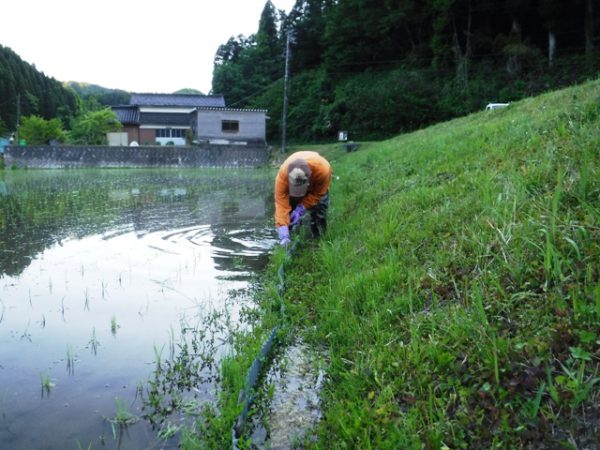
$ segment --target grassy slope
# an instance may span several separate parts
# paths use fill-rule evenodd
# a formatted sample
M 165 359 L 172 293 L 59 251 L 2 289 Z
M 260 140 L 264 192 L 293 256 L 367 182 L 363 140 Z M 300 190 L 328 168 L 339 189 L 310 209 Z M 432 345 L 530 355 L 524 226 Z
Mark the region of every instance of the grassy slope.
M 328 383 L 323 396 L 325 412 L 318 447 L 325 448 L 517 448 L 600 447 L 599 365 L 600 355 L 600 81 L 517 102 L 506 109 L 479 113 L 383 142 L 366 144 L 350 155 L 335 147 L 316 147 L 332 161 L 337 177 L 331 189 L 330 227 L 326 237 L 302 251 L 288 270 L 287 307 L 296 324 L 305 327 L 309 340 L 329 348 Z
M 332 161 L 337 178 L 331 186 L 330 230 L 320 241 L 306 241 L 287 268 L 285 301 L 290 330 L 301 331 L 310 342 L 328 347 L 328 378 L 323 394 L 324 419 L 320 425 L 317 448 L 382 449 L 419 448 L 600 448 L 599 362 L 600 358 L 600 80 L 513 104 L 507 109 L 475 114 L 383 142 L 363 144 L 357 152 L 345 153 L 339 146 L 315 147 Z M 279 320 L 276 269 L 283 258 L 283 250 L 277 250 L 261 296 L 264 307 L 252 334 L 237 335 L 236 356 L 224 362 L 219 414 L 210 408 L 192 431 L 184 433 L 182 448 L 229 448 L 231 423 L 240 411 L 237 401 L 245 374 L 267 331 Z

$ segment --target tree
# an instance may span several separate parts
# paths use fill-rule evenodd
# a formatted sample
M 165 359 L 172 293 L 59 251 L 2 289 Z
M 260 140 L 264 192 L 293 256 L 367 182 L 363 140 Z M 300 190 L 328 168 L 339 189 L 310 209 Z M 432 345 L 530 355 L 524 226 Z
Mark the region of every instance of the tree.
M 544 26 L 548 33 L 548 65 L 552 66 L 556 54 L 557 44 L 557 36 L 558 32 L 562 31 L 561 28 L 565 28 L 565 22 L 564 17 L 568 17 L 568 11 L 564 4 L 561 0 L 539 0 L 538 10 Z
M 276 11 L 270 0 L 266 2 L 261 16 L 257 33 L 248 37 L 240 35 L 236 38 L 231 37 L 226 44 L 221 45 L 218 49 L 214 59 L 214 65 L 212 91 L 223 94 L 226 98 L 229 105 L 243 107 L 247 105 L 252 97 L 257 95 L 283 75 L 283 53 L 278 34 L 278 21 Z
M 278 36 L 276 11 L 274 6 L 270 0 L 268 0 L 263 9 L 259 23 L 259 28 L 256 34 L 256 49 L 261 52 L 263 56 L 271 60 L 279 60 L 281 55 L 281 50 Z
M 286 20 L 285 26 L 286 32 L 291 32 L 293 36 L 292 45 L 291 44 L 293 56 L 292 62 L 292 71 L 305 70 L 316 67 L 321 64 L 324 49 L 323 36 L 325 29 L 325 17 L 326 9 L 332 0 L 297 0 L 292 10 Z
M 584 9 L 585 7 L 584 22 L 585 44 L 585 53 L 587 61 L 590 62 L 594 51 L 594 21 L 593 0 L 585 0 Z
M 0 137 L 2 137 L 8 134 L 9 130 L 8 128 L 2 119 L 1 117 L 0 119 Z
M 283 49 L 280 44 L 278 33 L 278 24 L 276 11 L 271 1 L 268 0 L 265 5 L 260 18 L 258 31 L 255 36 L 256 45 L 249 48 L 246 52 L 247 59 L 241 61 L 247 63 L 244 71 L 244 75 L 250 78 L 252 91 L 260 90 L 282 76 L 283 72 Z
M 118 131 L 123 127 L 115 114 L 109 107 L 101 110 L 91 111 L 75 119 L 69 137 L 70 142 L 75 144 L 92 145 L 105 145 L 107 142 L 107 133 L 113 131 Z
M 36 115 L 32 115 L 27 117 L 23 117 L 19 131 L 20 138 L 25 140 L 30 145 L 47 145 L 53 140 L 64 141 L 65 135 L 61 122 L 58 118 L 48 120 Z

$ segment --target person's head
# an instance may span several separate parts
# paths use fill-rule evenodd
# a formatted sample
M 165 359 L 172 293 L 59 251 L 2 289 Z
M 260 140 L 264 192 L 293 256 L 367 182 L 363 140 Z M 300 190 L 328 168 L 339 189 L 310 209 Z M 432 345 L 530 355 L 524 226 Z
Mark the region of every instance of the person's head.
M 290 197 L 296 197 L 300 198 L 305 196 L 308 190 L 311 171 L 307 162 L 302 159 L 295 159 L 289 163 L 288 168 L 289 193 Z

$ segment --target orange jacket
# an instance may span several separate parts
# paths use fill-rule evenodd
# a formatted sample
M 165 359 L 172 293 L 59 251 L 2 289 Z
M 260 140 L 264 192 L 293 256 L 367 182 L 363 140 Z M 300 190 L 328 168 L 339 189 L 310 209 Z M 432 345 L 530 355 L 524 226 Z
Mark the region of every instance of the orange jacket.
M 280 168 L 275 180 L 275 222 L 277 227 L 284 226 L 288 226 L 290 222 L 289 217 L 291 210 L 289 191 L 288 168 L 289 163 L 294 160 L 299 158 L 305 160 L 308 164 L 312 172 L 309 181 L 308 193 L 304 196 L 301 202 L 304 207 L 308 209 L 314 206 L 319 202 L 320 198 L 328 192 L 333 172 L 328 161 L 316 152 L 310 151 L 301 151 L 292 154 L 284 161 Z

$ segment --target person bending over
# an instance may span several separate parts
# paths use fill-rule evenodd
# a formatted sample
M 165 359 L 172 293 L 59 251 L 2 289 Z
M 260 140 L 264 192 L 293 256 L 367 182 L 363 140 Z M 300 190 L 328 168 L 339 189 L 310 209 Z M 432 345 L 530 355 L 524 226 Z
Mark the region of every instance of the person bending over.
M 300 224 L 300 220 L 307 210 L 311 215 L 310 226 L 312 237 L 318 237 L 326 230 L 326 216 L 329 203 L 329 189 L 333 172 L 328 161 L 316 152 L 310 151 L 301 151 L 292 154 L 284 161 L 279 170 L 275 182 L 275 221 L 281 246 L 290 244 L 290 229 Z

